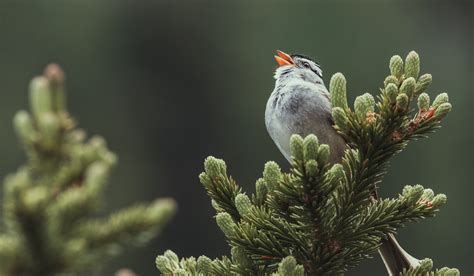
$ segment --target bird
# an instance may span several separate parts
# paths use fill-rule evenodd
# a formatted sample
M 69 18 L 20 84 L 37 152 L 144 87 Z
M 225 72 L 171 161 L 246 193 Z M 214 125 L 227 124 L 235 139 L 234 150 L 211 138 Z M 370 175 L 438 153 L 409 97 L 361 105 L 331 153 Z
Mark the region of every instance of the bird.
M 293 134 L 297 134 L 303 137 L 312 134 L 316 135 L 321 143 L 327 144 L 330 148 L 330 163 L 340 163 L 347 147 L 346 142 L 333 126 L 331 101 L 330 94 L 323 81 L 323 73 L 320 65 L 307 56 L 299 54 L 288 54 L 278 50 L 274 57 L 278 65 L 274 74 L 275 86 L 266 104 L 265 117 L 265 125 L 270 136 L 285 158 L 291 163 L 290 139 Z M 390 275 L 399 275 L 403 268 L 416 267 L 420 261 L 409 255 L 399 244 L 393 235 L 389 234 L 382 242 L 379 253 Z

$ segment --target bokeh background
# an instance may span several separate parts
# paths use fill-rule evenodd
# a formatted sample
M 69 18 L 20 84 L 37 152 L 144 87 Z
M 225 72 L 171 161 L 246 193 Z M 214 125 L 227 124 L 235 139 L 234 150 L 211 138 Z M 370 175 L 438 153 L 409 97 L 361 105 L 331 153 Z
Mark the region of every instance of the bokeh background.
M 455 110 L 446 118 L 443 128 L 426 140 L 415 142 L 393 160 L 391 169 L 380 191 L 385 196 L 396 196 L 406 184 L 421 184 L 448 195 L 448 203 L 436 217 L 400 230 L 399 239 L 406 250 L 418 257 L 432 257 L 436 266 L 458 267 L 466 276 L 473 273 L 474 238 L 473 233 L 473 87 L 474 1 L 336 1 L 328 2 L 280 1 L 142 1 L 23 1 L 3 0 L 0 7 L 0 178 L 13 170 L 25 160 L 12 129 L 11 119 L 16 110 L 27 107 L 27 83 L 49 62 L 59 62 L 67 72 L 70 110 L 89 134 L 102 134 L 120 159 L 106 194 L 107 211 L 164 196 L 174 197 L 179 202 L 179 212 L 159 238 L 141 248 L 127 248 L 122 256 L 106 264 L 103 273 L 108 276 L 121 267 L 129 267 L 141 275 L 159 275 L 154 266 L 155 256 L 170 247 L 181 256 L 205 254 L 214 258 L 228 252 L 224 237 L 215 224 L 209 200 L 198 180 L 204 158 L 209 155 L 225 158 L 229 171 L 248 192 L 253 192 L 255 180 L 260 176 L 265 161 L 274 160 L 289 168 L 266 132 L 263 117 L 266 100 L 273 87 L 274 49 L 313 56 L 323 67 L 326 84 L 333 73 L 340 71 L 347 77 L 350 101 L 363 92 L 376 93 L 388 71 L 388 60 L 394 54 L 406 55 L 412 49 L 419 52 L 422 62 L 422 72 L 430 72 L 435 78 L 430 90 L 432 96 L 447 91 Z M 346 275 L 384 275 L 384 266 L 377 255 Z

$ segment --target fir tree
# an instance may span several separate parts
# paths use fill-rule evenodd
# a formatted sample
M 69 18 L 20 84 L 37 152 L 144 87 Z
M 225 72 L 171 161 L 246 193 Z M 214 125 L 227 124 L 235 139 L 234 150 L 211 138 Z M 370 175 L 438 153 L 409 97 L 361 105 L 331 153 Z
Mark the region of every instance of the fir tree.
M 28 158 L 27 162 L 14 173 L 6 177 L 4 184 L 2 225 L 0 229 L 0 275 L 14 276 L 19 275 L 45 276 L 54 275 L 76 275 L 76 272 L 86 270 L 90 272 L 98 267 L 105 257 L 118 253 L 119 246 L 128 243 L 143 243 L 155 235 L 164 225 L 175 211 L 175 202 L 170 199 L 159 199 L 148 205 L 141 204 L 114 213 L 107 217 L 100 217 L 97 213 L 103 205 L 102 194 L 112 167 L 118 159 L 107 147 L 105 140 L 97 135 L 86 141 L 86 135 L 83 130 L 76 128 L 76 123 L 66 109 L 63 71 L 56 65 L 48 65 L 43 75 L 33 79 L 30 86 L 30 112 L 21 110 L 14 116 L 14 126 Z
M 333 112 L 334 126 L 347 141 L 348 146 L 341 164 L 332 164 L 328 162 L 330 147 L 319 143 L 316 136 L 301 137 L 294 134 L 290 142 L 293 159 L 291 172 L 283 173 L 275 162 L 265 163 L 263 175 L 256 183 L 256 192 L 249 197 L 227 173 L 225 161 L 209 156 L 204 163 L 205 170 L 199 177 L 207 192 L 217 213 L 216 222 L 224 234 L 231 248 L 231 256 L 213 260 L 204 256 L 179 259 L 171 250 L 156 258 L 157 268 L 165 275 L 327 275 L 342 274 L 376 252 L 382 239 L 395 232 L 406 223 L 434 216 L 446 202 L 446 197 L 420 185 L 405 186 L 400 194 L 394 198 L 380 199 L 377 195 L 377 188 L 382 181 L 391 158 L 405 148 L 409 141 L 422 138 L 439 127 L 441 120 L 452 110 L 446 93 L 439 94 L 431 104 L 426 91 L 432 80 L 430 73 L 419 76 L 420 62 L 416 52 L 410 52 L 404 62 L 400 56 L 393 56 L 389 63 L 390 73 L 376 98 L 367 93 L 356 98 L 353 109 L 349 108 L 346 98 L 346 80 L 340 72 L 332 76 L 330 83 L 330 89 Z M 459 270 L 446 268 L 431 272 L 433 265 L 431 259 L 423 259 L 417 267 L 407 268 L 401 275 L 459 275 Z

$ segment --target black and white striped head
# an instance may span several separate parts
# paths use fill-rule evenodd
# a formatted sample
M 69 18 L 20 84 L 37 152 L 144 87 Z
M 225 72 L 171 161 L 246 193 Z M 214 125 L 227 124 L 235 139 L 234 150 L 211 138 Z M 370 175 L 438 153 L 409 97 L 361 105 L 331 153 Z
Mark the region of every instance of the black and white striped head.
M 322 71 L 320 65 L 307 56 L 296 54 L 289 55 L 281 51 L 277 51 L 277 56 L 274 57 L 279 66 L 276 70 L 275 74 L 275 78 L 277 79 L 283 78 L 287 79 L 296 78 L 317 84 L 323 84 L 322 75 Z

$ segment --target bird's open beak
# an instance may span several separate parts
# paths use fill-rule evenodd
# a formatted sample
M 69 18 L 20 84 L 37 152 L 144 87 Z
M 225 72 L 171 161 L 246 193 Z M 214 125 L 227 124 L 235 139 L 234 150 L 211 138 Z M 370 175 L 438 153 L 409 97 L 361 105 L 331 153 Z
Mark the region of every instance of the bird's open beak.
M 279 50 L 277 50 L 277 55 L 275 56 L 274 57 L 276 61 L 279 65 L 279 67 L 287 65 L 294 65 L 294 62 L 290 55 L 287 54 Z

